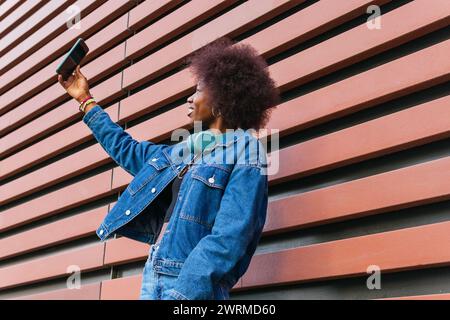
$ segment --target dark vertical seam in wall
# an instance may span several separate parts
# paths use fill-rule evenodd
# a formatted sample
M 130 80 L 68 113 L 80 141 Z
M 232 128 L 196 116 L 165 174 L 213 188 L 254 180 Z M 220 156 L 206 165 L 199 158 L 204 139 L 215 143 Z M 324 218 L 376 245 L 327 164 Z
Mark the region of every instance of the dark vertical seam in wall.
M 99 293 L 98 300 L 101 300 L 102 287 L 103 281 L 100 281 L 99 289 Z
M 134 7 L 127 11 L 127 25 L 126 27 L 128 31 L 129 30 L 130 10 L 136 7 L 139 3 L 139 1 L 135 1 L 135 3 Z M 110 279 L 112 279 L 116 278 L 114 274 L 114 265 L 111 265 Z M 122 68 L 121 75 L 121 90 L 123 90 L 123 88 L 124 68 Z M 117 119 L 120 120 L 120 117 L 121 99 L 118 104 L 118 108 Z M 124 59 L 126 59 L 127 45 L 127 39 L 125 40 L 124 51 Z M 113 179 L 114 169 L 112 169 L 112 172 L 111 185 L 110 187 L 112 191 Z M 118 194 L 117 201 L 120 197 L 121 192 L 119 190 L 117 196 Z M 125 122 L 124 126 L 124 130 L 128 129 L 127 128 L 127 124 Z M 117 234 L 114 234 L 114 239 L 117 239 Z M 129 95 L 129 90 L 127 90 L 127 98 Z M 125 64 L 125 68 L 126 68 L 128 64 Z M 106 251 L 106 243 L 105 245 L 105 253 Z M 111 209 L 111 204 L 109 210 L 110 211 Z M 133 32 L 134 36 L 135 32 Z
M 103 254 L 102 265 L 106 264 L 105 263 L 106 249 L 106 242 L 103 242 Z

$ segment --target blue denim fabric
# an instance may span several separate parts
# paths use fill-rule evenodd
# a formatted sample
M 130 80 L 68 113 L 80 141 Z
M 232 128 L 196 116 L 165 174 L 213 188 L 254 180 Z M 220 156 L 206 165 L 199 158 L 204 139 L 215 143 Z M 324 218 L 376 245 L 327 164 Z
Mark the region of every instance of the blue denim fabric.
M 155 272 L 154 266 L 155 262 L 154 255 L 158 248 L 158 244 L 152 244 L 149 251 L 149 255 L 144 267 L 142 275 L 142 282 L 139 300 L 177 300 L 181 298 L 172 290 L 176 284 L 177 276 L 160 273 Z M 214 300 L 229 300 L 229 289 L 223 285 L 217 285 L 214 294 Z
M 213 150 L 197 160 L 185 174 L 180 187 L 179 196 L 159 246 L 146 265 L 144 278 L 145 282 L 144 297 L 149 292 L 156 297 L 170 296 L 176 299 L 203 300 L 221 298 L 220 291 L 229 291 L 246 271 L 257 246 L 265 223 L 268 201 L 268 188 L 266 152 L 260 141 L 249 132 L 241 129 L 226 132 Z M 144 243 L 154 244 L 162 227 L 164 214 L 156 204 L 158 195 L 193 158 L 186 140 L 172 145 L 158 144 L 148 141 L 138 142 L 113 121 L 100 106 L 96 105 L 82 118 L 101 146 L 116 163 L 134 177 L 128 186 L 121 194 L 115 206 L 109 211 L 96 232 L 102 242 L 112 237 L 115 233 Z M 151 287 L 156 283 L 155 290 Z

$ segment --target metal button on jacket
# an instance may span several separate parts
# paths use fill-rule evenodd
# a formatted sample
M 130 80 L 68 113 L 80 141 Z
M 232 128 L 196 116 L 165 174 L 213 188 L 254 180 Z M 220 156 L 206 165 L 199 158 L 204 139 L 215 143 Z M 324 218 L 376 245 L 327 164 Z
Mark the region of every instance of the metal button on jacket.
M 152 188 L 151 191 L 153 193 L 157 192 L 156 191 L 156 188 Z
M 127 215 L 128 215 L 132 212 L 129 210 L 128 210 L 124 213 Z

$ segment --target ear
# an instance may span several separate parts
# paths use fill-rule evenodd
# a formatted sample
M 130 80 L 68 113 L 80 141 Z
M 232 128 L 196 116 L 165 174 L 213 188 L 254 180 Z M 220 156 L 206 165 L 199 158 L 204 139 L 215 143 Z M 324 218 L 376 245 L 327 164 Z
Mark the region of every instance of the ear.
M 216 118 L 220 117 L 221 116 L 220 112 L 218 112 L 216 113 L 214 106 L 211 110 L 212 115 Z

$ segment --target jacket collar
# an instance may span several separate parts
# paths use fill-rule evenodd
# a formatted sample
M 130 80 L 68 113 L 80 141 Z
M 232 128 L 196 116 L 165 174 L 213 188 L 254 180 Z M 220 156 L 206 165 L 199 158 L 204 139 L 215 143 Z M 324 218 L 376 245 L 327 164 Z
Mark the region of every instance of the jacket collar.
M 182 141 L 170 146 L 167 150 L 163 150 L 166 156 L 170 162 L 176 165 L 183 162 L 187 163 L 192 160 L 193 156 L 189 150 L 191 150 L 187 143 L 187 139 L 183 139 Z M 227 129 L 226 132 L 219 136 L 218 141 L 215 146 L 207 152 L 212 152 L 215 148 L 220 147 L 228 147 L 244 137 L 250 133 L 240 128 L 235 130 L 231 129 Z
M 233 143 L 240 139 L 246 134 L 245 130 L 241 129 L 234 130 L 230 129 L 228 130 L 227 128 L 226 132 L 219 136 L 219 141 L 213 148 L 213 149 L 220 146 L 225 146 L 227 147 Z

